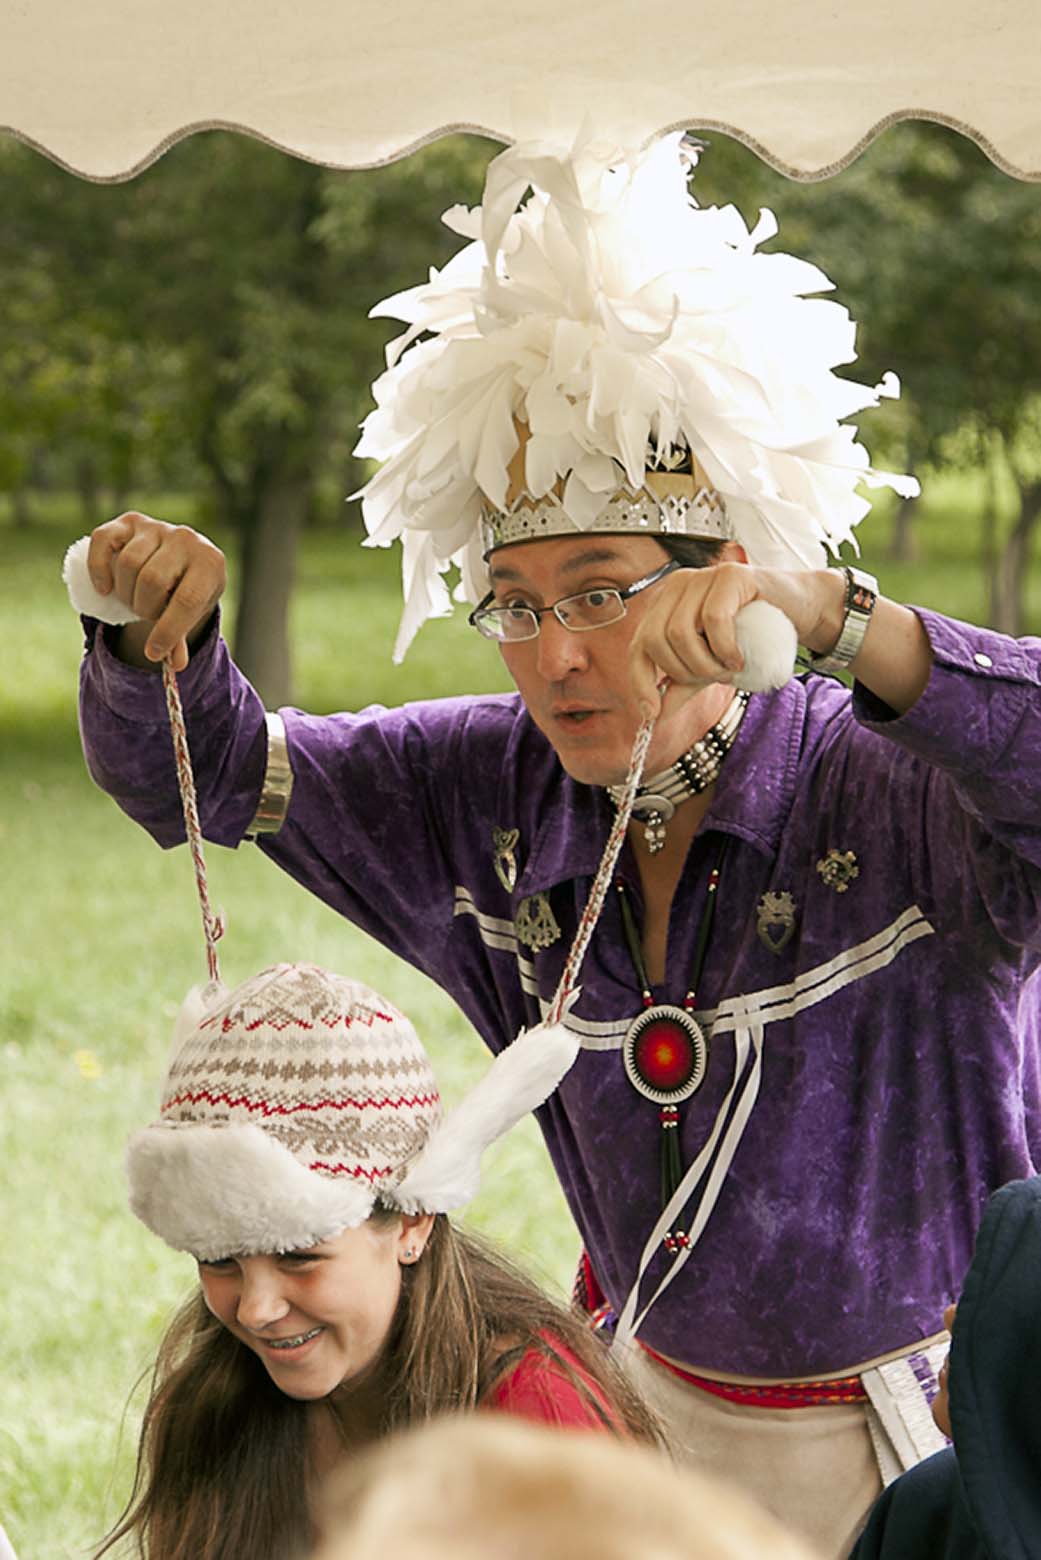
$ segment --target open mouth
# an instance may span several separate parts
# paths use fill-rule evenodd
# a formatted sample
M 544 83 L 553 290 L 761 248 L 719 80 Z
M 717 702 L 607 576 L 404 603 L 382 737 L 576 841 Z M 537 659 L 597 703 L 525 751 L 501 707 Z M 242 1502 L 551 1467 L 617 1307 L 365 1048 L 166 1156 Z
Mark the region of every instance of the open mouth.
M 262 1340 L 264 1347 L 283 1354 L 290 1354 L 302 1349 L 313 1340 L 324 1330 L 320 1325 L 309 1331 L 283 1339 L 266 1339 Z

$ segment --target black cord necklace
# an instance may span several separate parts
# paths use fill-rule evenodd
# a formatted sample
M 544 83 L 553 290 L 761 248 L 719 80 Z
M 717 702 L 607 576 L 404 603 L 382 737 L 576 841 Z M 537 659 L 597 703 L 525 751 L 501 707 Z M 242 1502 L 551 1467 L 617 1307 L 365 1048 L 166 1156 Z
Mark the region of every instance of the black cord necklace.
M 678 1188 L 682 1175 L 679 1139 L 679 1105 L 697 1091 L 706 1075 L 709 1048 L 706 1033 L 693 1013 L 713 923 L 717 894 L 729 838 L 724 835 L 709 876 L 705 905 L 701 915 L 689 986 L 681 1005 L 655 1003 L 649 981 L 633 912 L 623 884 L 617 883 L 624 935 L 643 998 L 643 1011 L 633 1020 L 623 1042 L 622 1057 L 627 1077 L 637 1092 L 658 1105 L 661 1134 L 661 1197 L 663 1209 Z M 666 1249 L 676 1251 L 687 1238 L 682 1232 L 665 1236 Z

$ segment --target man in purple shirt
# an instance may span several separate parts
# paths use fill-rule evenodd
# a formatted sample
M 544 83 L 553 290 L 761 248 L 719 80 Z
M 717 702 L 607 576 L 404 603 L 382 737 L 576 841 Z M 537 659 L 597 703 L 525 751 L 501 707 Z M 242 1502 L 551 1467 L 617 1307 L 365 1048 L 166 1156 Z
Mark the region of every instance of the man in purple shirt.
M 271 717 L 229 659 L 214 619 L 224 560 L 196 533 L 131 513 L 98 529 L 90 547 L 91 580 L 145 620 L 114 631 L 89 622 L 81 720 L 91 774 L 164 846 L 184 838 L 157 664 L 169 654 L 180 676 L 206 836 L 228 846 L 248 838 L 312 891 L 439 982 L 495 1051 L 541 1017 L 554 992 L 601 854 L 642 712 L 657 712 L 644 792 L 568 1018 L 583 1051 L 539 1120 L 601 1292 L 631 1339 L 633 1370 L 692 1459 L 735 1477 L 831 1555 L 842 1555 L 884 1474 L 934 1448 L 918 1419 L 936 1316 L 960 1288 L 985 1196 L 1005 1180 L 1034 1173 L 1041 1122 L 1038 1062 L 1041 924 L 1041 642 L 1017 641 L 886 600 L 861 571 L 762 562 L 719 457 L 681 417 L 686 525 L 675 526 L 676 463 L 656 455 L 637 494 L 621 448 L 611 457 L 627 481 L 584 526 L 567 517 L 564 471 L 598 474 L 566 450 L 550 483 L 534 482 L 540 412 L 529 393 L 529 426 L 504 434 L 503 471 L 481 485 L 488 596 L 473 616 L 496 639 L 519 692 L 315 718 L 290 709 Z M 820 670 L 849 665 L 855 691 L 814 672 L 744 701 L 736 619 L 754 601 L 782 610 Z M 641 1052 L 636 1020 L 650 1003 L 667 1042 L 658 1058 Z M 692 1056 L 673 1094 L 670 1068 L 686 1037 Z M 755 512 L 769 514 L 779 483 L 764 481 Z M 821 440 L 800 447 L 820 483 Z M 434 328 L 410 303 L 412 328 Z M 841 508 L 833 485 L 822 507 Z

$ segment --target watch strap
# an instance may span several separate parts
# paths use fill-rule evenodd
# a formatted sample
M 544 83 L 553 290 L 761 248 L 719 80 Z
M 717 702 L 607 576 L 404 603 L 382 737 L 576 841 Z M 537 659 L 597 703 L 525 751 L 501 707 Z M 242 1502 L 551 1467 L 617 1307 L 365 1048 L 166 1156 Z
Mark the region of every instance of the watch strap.
M 814 672 L 831 673 L 846 670 L 860 651 L 878 596 L 878 583 L 876 578 L 865 571 L 845 564 L 841 570 L 846 582 L 844 621 L 838 639 L 831 651 L 822 654 L 810 653 L 809 663 Z

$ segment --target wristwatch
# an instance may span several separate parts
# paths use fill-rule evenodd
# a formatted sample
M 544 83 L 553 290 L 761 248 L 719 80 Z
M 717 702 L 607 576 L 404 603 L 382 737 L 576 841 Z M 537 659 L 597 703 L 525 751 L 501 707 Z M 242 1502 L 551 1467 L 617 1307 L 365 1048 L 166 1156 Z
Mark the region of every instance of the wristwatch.
M 865 571 L 846 565 L 840 569 L 846 580 L 845 615 L 839 638 L 831 651 L 823 654 L 809 653 L 809 663 L 814 672 L 831 673 L 846 669 L 857 655 L 862 645 L 878 595 L 878 583 L 876 578 Z

